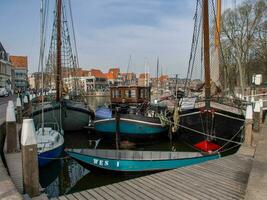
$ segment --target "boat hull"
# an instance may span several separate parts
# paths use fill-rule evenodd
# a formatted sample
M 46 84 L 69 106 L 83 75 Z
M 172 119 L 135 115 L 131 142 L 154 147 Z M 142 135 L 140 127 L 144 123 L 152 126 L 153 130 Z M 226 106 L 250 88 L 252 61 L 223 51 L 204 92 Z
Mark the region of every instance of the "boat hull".
M 229 113 L 224 111 L 216 110 L 213 117 L 213 124 L 212 123 L 212 117 L 210 113 L 201 112 L 197 114 L 189 115 L 180 118 L 180 123 L 182 127 L 179 127 L 178 131 L 181 139 L 186 141 L 188 143 L 193 146 L 206 140 L 207 140 L 207 136 L 198 133 L 191 130 L 195 130 L 206 134 L 209 134 L 211 126 L 213 126 L 214 134 L 216 137 L 212 138 L 211 136 L 211 141 L 220 146 L 225 148 L 221 150 L 224 150 L 238 144 L 229 142 L 231 139 L 235 142 L 242 142 L 243 134 L 242 128 L 244 124 L 244 119 L 240 115 Z M 196 109 L 182 113 L 182 115 L 197 112 L 200 110 Z M 190 129 L 183 128 L 182 126 L 190 128 Z M 222 140 L 218 139 L 222 137 Z M 208 131 L 206 130 L 208 127 Z
M 47 122 L 53 122 L 57 121 L 62 127 L 64 131 L 77 131 L 81 130 L 86 126 L 87 126 L 89 122 L 93 117 L 93 113 L 85 108 L 79 107 L 75 105 L 71 104 L 65 103 L 62 105 L 59 103 L 51 103 L 51 104 L 44 107 L 44 121 Z M 35 124 L 41 123 L 42 121 L 42 112 L 41 108 L 37 108 L 32 114 Z
M 201 157 L 181 159 L 169 160 L 168 159 L 164 160 L 121 160 L 105 158 L 101 158 L 93 156 L 85 155 L 78 153 L 70 151 L 65 152 L 74 159 L 88 168 L 92 170 L 103 170 L 113 172 L 137 172 L 156 171 L 160 171 L 172 169 L 200 163 L 211 160 L 216 159 L 220 157 L 218 154 L 205 156 Z
M 119 127 L 121 136 L 136 137 L 134 138 L 143 137 L 150 137 L 157 136 L 161 135 L 168 130 L 168 128 L 162 126 L 159 119 L 148 120 L 148 118 L 146 117 L 140 116 L 135 116 L 134 118 L 130 115 L 121 115 Z M 116 122 L 115 118 L 108 118 L 106 119 L 99 119 L 95 120 L 94 125 L 96 131 L 104 135 L 109 136 L 114 136 L 116 132 Z
M 54 159 L 59 158 L 62 153 L 63 149 L 64 144 L 63 146 L 63 144 L 54 149 L 38 154 L 38 161 L 39 167 L 43 167 L 45 166 L 54 160 Z

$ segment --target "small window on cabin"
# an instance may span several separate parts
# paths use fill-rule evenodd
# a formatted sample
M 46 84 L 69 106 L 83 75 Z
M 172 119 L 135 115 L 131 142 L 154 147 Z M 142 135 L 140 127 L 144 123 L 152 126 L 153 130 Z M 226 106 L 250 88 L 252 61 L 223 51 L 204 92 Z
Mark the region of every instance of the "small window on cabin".
M 125 90 L 125 97 L 127 98 L 131 98 L 131 90 Z
M 131 97 L 136 98 L 136 91 L 137 90 L 133 89 L 129 92 L 131 92 Z
M 144 97 L 144 89 L 140 89 L 140 98 L 143 99 Z
M 144 97 L 145 98 L 147 99 L 148 97 L 148 90 L 146 89 L 144 89 L 145 94 Z
M 115 98 L 115 91 L 113 90 L 111 91 L 112 95 L 112 98 Z
M 121 91 L 117 89 L 116 91 L 115 89 L 115 98 L 120 98 L 121 96 Z

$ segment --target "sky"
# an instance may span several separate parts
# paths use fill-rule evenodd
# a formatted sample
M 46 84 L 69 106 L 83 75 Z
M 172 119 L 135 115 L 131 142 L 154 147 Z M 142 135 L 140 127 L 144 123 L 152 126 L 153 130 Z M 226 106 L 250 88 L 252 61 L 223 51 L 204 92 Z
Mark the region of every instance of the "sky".
M 177 74 L 181 77 L 185 77 L 188 64 L 193 28 L 193 19 L 195 8 L 196 0 L 71 0 L 72 9 L 76 38 L 80 67 L 87 69 L 98 68 L 105 72 L 111 67 L 120 67 L 122 72 L 126 72 L 129 58 L 131 54 L 132 60 L 129 70 L 138 73 L 145 72 L 145 63 L 147 63 L 147 69 L 152 75 L 156 75 L 156 58 L 159 56 L 162 72 L 171 76 Z M 24 55 L 28 56 L 29 68 L 29 72 L 34 72 L 38 70 L 38 63 L 40 43 L 40 0 L 1 0 L 0 7 L 0 40 L 7 52 L 13 55 Z M 48 20 L 48 27 L 52 27 L 52 13 L 55 0 L 49 0 L 50 4 L 50 17 Z M 49 42 L 51 35 L 51 29 L 47 33 L 47 39 Z

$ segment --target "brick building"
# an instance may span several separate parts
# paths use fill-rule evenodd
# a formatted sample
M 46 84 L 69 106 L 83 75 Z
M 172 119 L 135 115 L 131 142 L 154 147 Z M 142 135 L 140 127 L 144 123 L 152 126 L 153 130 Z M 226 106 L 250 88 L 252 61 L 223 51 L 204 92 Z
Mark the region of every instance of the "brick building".
M 28 87 L 28 60 L 27 56 L 10 56 L 10 61 L 12 65 L 12 67 L 14 71 L 15 76 L 14 79 L 14 89 L 17 90 L 26 90 Z

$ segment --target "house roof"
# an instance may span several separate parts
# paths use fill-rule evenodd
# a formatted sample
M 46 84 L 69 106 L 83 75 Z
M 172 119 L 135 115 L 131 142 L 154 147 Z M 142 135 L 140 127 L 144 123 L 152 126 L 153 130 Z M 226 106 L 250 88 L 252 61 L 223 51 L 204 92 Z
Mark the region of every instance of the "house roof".
M 120 69 L 118 68 L 110 68 L 108 73 L 107 74 L 107 78 L 110 79 L 117 79 L 120 72 Z
M 98 69 L 91 69 L 90 71 L 90 75 L 95 77 L 98 78 L 107 78 L 105 74 L 100 70 Z
M 9 57 L 10 61 L 15 68 L 27 69 L 28 67 L 28 61 L 27 56 L 11 56 Z
M 168 80 L 168 75 L 162 75 L 159 77 L 159 81 L 163 82 Z

